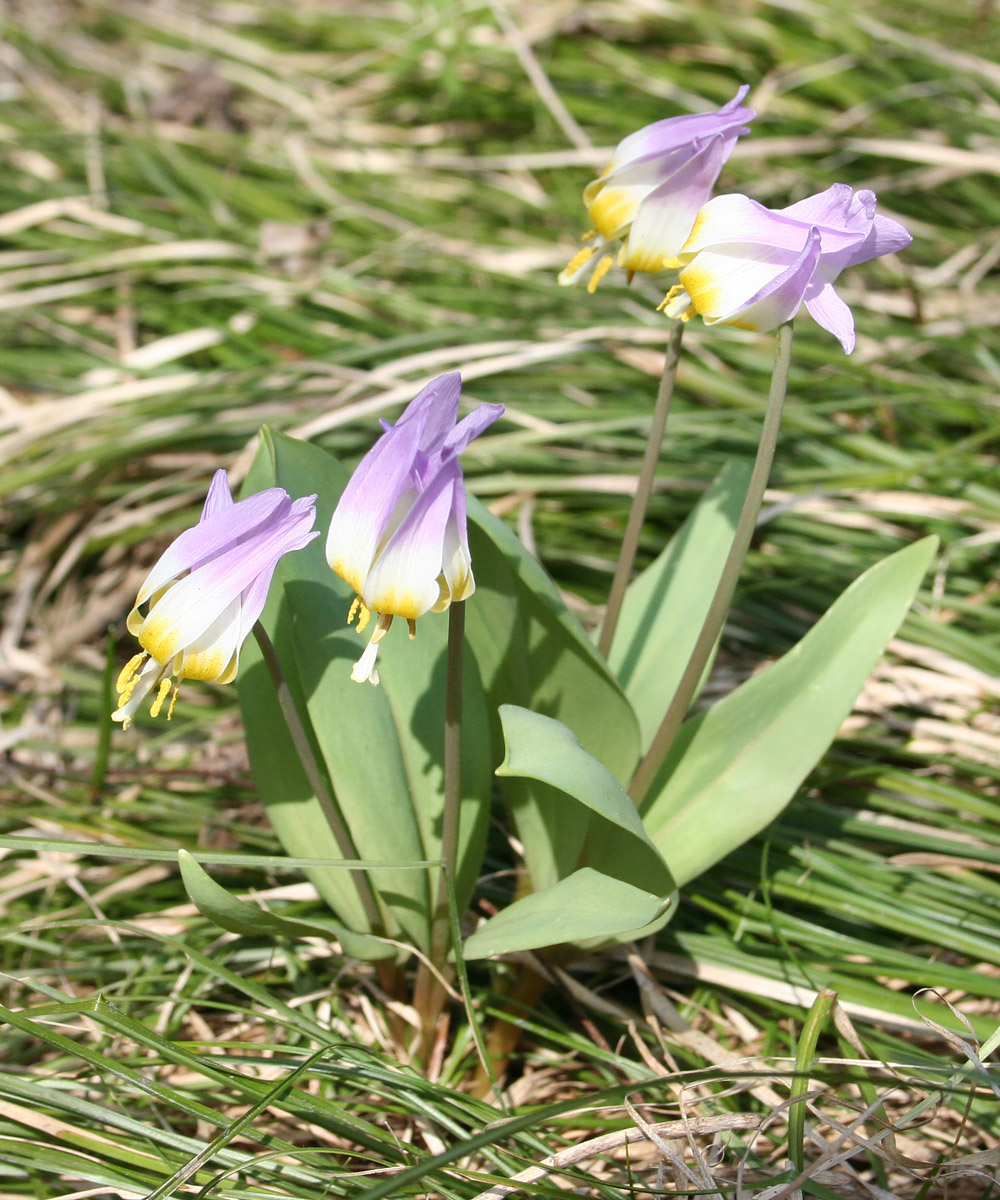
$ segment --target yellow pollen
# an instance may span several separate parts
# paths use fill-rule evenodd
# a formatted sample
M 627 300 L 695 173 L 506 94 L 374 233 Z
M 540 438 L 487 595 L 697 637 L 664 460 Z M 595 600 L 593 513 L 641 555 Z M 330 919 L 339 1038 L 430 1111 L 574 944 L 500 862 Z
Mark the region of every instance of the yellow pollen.
M 171 720 L 174 713 L 174 711 L 179 694 L 179 685 L 177 685 L 173 688 L 167 713 L 167 721 Z
M 150 710 L 150 715 L 155 718 L 159 716 L 162 707 L 171 689 L 171 682 L 170 678 L 165 676 L 160 682 L 157 695 L 152 704 Z
M 614 257 L 611 255 L 605 255 L 598 264 L 593 273 L 587 285 L 587 292 L 593 295 L 601 281 L 614 264 Z
M 348 625 L 352 624 L 357 616 L 358 620 L 356 629 L 359 634 L 364 632 L 371 619 L 372 612 L 364 603 L 360 596 L 356 596 L 351 604 L 347 620 Z
M 134 688 L 136 679 L 138 675 L 138 669 L 146 656 L 145 652 L 140 652 L 132 657 L 121 670 L 116 683 L 116 691 L 121 695 L 127 688 L 131 692 Z
M 412 641 L 416 636 L 416 621 L 411 618 L 406 618 L 409 632 L 409 637 Z
M 567 265 L 562 274 L 562 278 L 568 278 L 573 275 L 589 261 L 596 252 L 595 248 L 583 246 L 574 256 Z
M 598 230 L 595 228 L 584 233 L 581 237 L 582 241 L 586 242 L 592 239 L 598 235 Z

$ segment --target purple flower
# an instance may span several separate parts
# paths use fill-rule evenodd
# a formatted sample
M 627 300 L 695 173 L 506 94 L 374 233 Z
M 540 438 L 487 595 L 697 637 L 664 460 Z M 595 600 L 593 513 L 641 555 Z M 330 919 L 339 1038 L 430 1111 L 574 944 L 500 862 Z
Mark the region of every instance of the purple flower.
M 410 403 L 394 427 L 383 421 L 384 433 L 364 457 L 345 488 L 333 516 L 325 551 L 331 568 L 353 588 L 357 596 L 347 620 L 352 621 L 360 609 L 359 633 L 375 612 L 378 619 L 368 647 L 352 671 L 354 681 L 380 681 L 375 665 L 378 647 L 395 615 L 405 618 L 414 637 L 416 619 L 429 611 L 439 612 L 473 594 L 474 586 L 467 536 L 466 497 L 458 455 L 505 411 L 502 405 L 483 404 L 456 425 L 461 384 L 457 371 L 435 378 Z
M 829 189 L 776 212 L 742 195 L 722 195 L 710 200 L 702 209 L 680 257 L 685 265 L 663 306 L 669 315 L 686 319 L 695 311 L 709 324 L 722 323 L 757 331 L 771 330 L 795 316 L 803 302 L 816 322 L 835 335 L 847 354 L 856 345 L 852 309 L 835 293 L 833 282 L 844 268 L 905 248 L 913 239 L 900 223 L 875 213 L 876 195 L 868 189 L 854 193 L 847 184 L 833 184 Z
M 574 257 L 559 277 L 560 284 L 571 284 L 582 276 L 600 252 L 617 239 L 622 239 L 616 262 L 627 270 L 654 273 L 679 265 L 676 257 L 688 236 L 698 212 L 709 197 L 723 165 L 739 137 L 748 132 L 747 123 L 757 115 L 741 103 L 749 89 L 743 85 L 733 99 L 716 112 L 664 119 L 627 136 L 618 146 L 604 173 L 584 190 L 584 202 L 595 228 L 584 239 L 591 242 Z M 616 260 L 610 253 L 599 259 L 587 288 L 591 293 Z
M 315 518 L 314 496 L 292 501 L 283 488 L 271 488 L 234 503 L 224 469 L 214 475 L 198 524 L 180 534 L 157 561 L 142 586 L 126 624 L 129 632 L 136 636 L 143 649 L 128 662 L 118 677 L 119 706 L 111 717 L 127 728 L 146 695 L 157 689 L 150 711 L 156 717 L 172 688 L 168 718 L 176 700 L 177 686 L 172 680 L 191 679 L 228 683 L 236 676 L 240 649 L 262 611 L 275 567 L 283 554 L 303 547 L 320 533 L 311 529 Z

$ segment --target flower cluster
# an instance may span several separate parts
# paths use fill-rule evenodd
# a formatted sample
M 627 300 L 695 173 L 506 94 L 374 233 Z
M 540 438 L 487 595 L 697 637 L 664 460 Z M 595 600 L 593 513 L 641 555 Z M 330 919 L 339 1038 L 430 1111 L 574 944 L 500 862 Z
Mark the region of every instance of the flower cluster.
M 359 613 L 359 632 L 376 613 L 375 631 L 351 678 L 379 683 L 375 662 L 380 643 L 395 616 L 406 619 L 413 637 L 415 620 L 429 611 L 439 612 L 471 595 L 475 589 L 468 543 L 464 481 L 458 458 L 467 445 L 505 411 L 502 405 L 483 404 L 461 421 L 456 420 L 462 379 L 456 371 L 433 380 L 413 400 L 394 427 L 389 425 L 351 478 L 334 513 L 326 543 L 330 566 L 353 587 L 357 595 L 349 620 Z M 121 670 L 117 685 L 119 704 L 112 718 L 127 728 L 145 697 L 154 692 L 151 713 L 157 717 L 169 695 L 168 716 L 172 713 L 179 679 L 228 683 L 235 677 L 241 648 L 263 608 L 274 569 L 283 554 L 302 548 L 316 537 L 314 496 L 292 501 L 283 488 L 271 488 L 234 504 L 225 471 L 218 471 L 212 481 L 199 523 L 181 534 L 162 555 L 143 584 L 126 624 L 143 649 Z
M 617 263 L 630 273 L 679 270 L 678 281 L 661 305 L 669 316 L 686 320 L 696 313 L 708 324 L 728 324 L 755 331 L 768 331 L 793 318 L 804 304 L 817 323 L 834 334 L 847 354 L 855 345 L 853 314 L 832 286 L 844 268 L 905 248 L 913 239 L 900 223 L 876 213 L 876 194 L 840 183 L 776 212 L 738 193 L 709 198 L 723 163 L 755 114 L 741 104 L 747 88 L 716 113 L 665 119 L 622 140 L 604 174 L 584 190 L 584 202 L 595 225 L 591 245 L 578 253 L 559 277 L 561 283 L 574 283 L 591 267 L 598 251 L 620 237 Z M 606 254 L 597 261 L 587 287 L 591 292 L 616 259 Z

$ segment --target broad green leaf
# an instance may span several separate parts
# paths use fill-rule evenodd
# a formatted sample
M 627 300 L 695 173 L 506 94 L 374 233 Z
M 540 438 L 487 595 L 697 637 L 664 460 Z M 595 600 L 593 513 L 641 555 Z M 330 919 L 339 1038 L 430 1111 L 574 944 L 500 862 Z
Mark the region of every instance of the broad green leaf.
M 201 914 L 223 929 L 236 934 L 281 936 L 296 939 L 309 936 L 339 941 L 346 954 L 367 959 L 391 956 L 395 951 L 393 946 L 381 945 L 373 939 L 354 934 L 340 926 L 281 917 L 233 896 L 211 878 L 188 852 L 180 850 L 178 857 L 183 883 L 190 898 Z
M 519 899 L 492 918 L 463 943 L 463 955 L 467 960 L 615 935 L 651 924 L 670 901 L 585 866 L 551 887 Z
M 528 777 L 545 783 L 572 798 L 595 815 L 579 866 L 593 869 L 664 897 L 674 890 L 674 881 L 658 850 L 652 844 L 630 797 L 610 771 L 583 749 L 575 735 L 562 723 L 514 705 L 503 705 L 500 711 L 506 745 L 506 757 L 496 773 L 501 777 Z
M 639 722 L 643 752 L 648 749 L 684 671 L 716 589 L 730 547 L 749 480 L 749 465 L 735 460 L 726 465 L 660 555 L 628 586 L 609 656 L 609 666 L 628 696 Z
M 937 547 L 937 538 L 925 538 L 879 562 L 855 581 L 803 639 L 777 662 L 682 727 L 641 811 L 647 829 L 681 887 L 765 827 L 785 806 L 832 741 L 910 605 Z
M 440 857 L 444 680 L 448 617 L 430 613 L 419 621 L 416 639 L 408 640 L 405 624 L 390 631 L 380 650 L 380 687 L 350 681 L 350 668 L 367 642 L 345 624 L 352 593 L 328 568 L 322 536 L 279 563 L 264 619 L 298 700 L 311 720 L 317 747 L 360 858 L 403 863 Z M 252 766 L 272 823 L 289 854 L 342 858 L 294 755 L 264 667 L 250 642 L 239 686 Z M 492 783 L 489 732 L 484 695 L 474 657 L 466 654 L 463 705 L 464 752 L 458 891 L 460 906 L 466 903 L 481 864 Z M 322 449 L 266 430 L 247 490 L 278 484 L 295 496 L 317 492 L 317 525 L 324 532 L 349 474 Z M 375 870 L 369 875 L 392 917 L 386 932 L 426 948 L 436 872 Z M 339 872 L 309 872 L 313 881 L 345 925 L 362 932 L 368 928 L 349 875 Z
M 570 728 L 584 747 L 622 783 L 629 778 L 639 759 L 638 723 L 624 694 L 577 620 L 568 610 L 547 573 L 507 527 L 471 496 L 469 500 L 469 536 L 477 590 L 468 612 L 467 638 L 480 667 L 492 714 L 504 703 L 513 703 L 558 720 Z M 534 888 L 547 888 L 576 868 L 590 827 L 589 814 L 558 791 L 543 784 L 510 778 L 502 781 L 501 790 L 515 822 Z M 498 723 L 493 727 L 499 759 L 501 739 Z

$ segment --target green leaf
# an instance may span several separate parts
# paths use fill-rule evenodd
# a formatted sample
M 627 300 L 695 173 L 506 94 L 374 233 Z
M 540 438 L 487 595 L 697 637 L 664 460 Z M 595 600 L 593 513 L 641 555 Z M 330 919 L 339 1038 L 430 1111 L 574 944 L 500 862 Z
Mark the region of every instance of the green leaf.
M 311 721 L 316 748 L 361 858 L 403 863 L 440 858 L 444 681 L 448 620 L 432 613 L 419 622 L 417 638 L 409 640 L 404 626 L 391 629 L 380 650 L 380 687 L 351 682 L 350 669 L 366 642 L 345 624 L 353 593 L 327 566 L 323 536 L 280 561 L 263 618 L 298 702 Z M 256 646 L 248 642 L 239 685 L 251 764 L 272 824 L 290 855 L 342 857 L 296 759 Z M 492 785 L 492 759 L 485 697 L 474 656 L 466 654 L 463 693 L 463 781 L 457 890 L 460 907 L 466 904 L 481 865 Z M 279 485 L 295 496 L 317 493 L 317 526 L 325 531 L 349 473 L 322 449 L 266 430 L 246 489 Z M 385 932 L 427 949 L 437 871 L 372 870 L 369 876 L 393 922 Z M 368 927 L 349 874 L 341 871 L 308 873 L 344 924 L 363 933 Z
M 648 749 L 680 681 L 714 595 L 732 541 L 749 480 L 750 466 L 735 459 L 726 465 L 659 556 L 628 586 L 608 660 L 609 666 L 628 696 L 639 722 L 643 753 Z
M 467 639 L 479 665 L 492 714 L 504 703 L 514 703 L 558 720 L 570 728 L 584 747 L 621 782 L 628 780 L 639 759 L 639 730 L 630 704 L 574 615 L 570 613 L 544 569 L 509 529 L 473 497 L 469 498 L 469 537 L 477 588 L 467 619 Z M 528 871 L 535 889 L 547 888 L 576 868 L 590 829 L 589 813 L 556 790 L 541 783 L 507 777 L 500 786 L 523 844 Z M 498 759 L 502 734 L 497 723 L 493 729 Z
M 674 882 L 661 855 L 650 840 L 631 798 L 607 768 L 584 750 L 571 730 L 559 722 L 514 705 L 502 705 L 500 712 L 506 744 L 506 757 L 496 773 L 501 777 L 523 777 L 539 780 L 562 792 L 594 814 L 580 864 L 664 897 L 674 890 Z
M 338 940 L 346 954 L 367 959 L 391 956 L 395 951 L 394 947 L 379 944 L 372 939 L 359 936 L 335 924 L 283 918 L 233 896 L 211 878 L 187 851 L 179 850 L 178 860 L 185 889 L 200 913 L 224 930 L 243 935 L 267 935 L 293 938 L 320 937 L 327 941 Z
M 585 866 L 547 889 L 519 899 L 492 918 L 463 943 L 463 957 L 475 959 L 595 938 L 610 938 L 627 930 L 649 925 L 660 915 L 670 901 Z
M 936 550 L 937 538 L 930 537 L 899 551 L 867 570 L 843 594 L 807 635 L 777 662 L 682 727 L 641 811 L 647 828 L 681 887 L 765 827 L 785 806 L 828 747 L 908 609 Z

